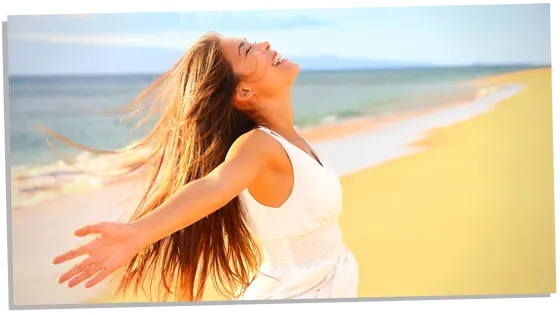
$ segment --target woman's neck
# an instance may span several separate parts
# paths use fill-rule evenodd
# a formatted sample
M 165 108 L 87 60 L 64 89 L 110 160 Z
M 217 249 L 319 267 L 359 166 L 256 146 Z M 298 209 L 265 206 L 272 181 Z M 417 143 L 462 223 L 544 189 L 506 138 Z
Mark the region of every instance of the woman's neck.
M 294 120 L 291 100 L 288 98 L 277 98 L 263 103 L 263 109 L 260 113 L 260 125 L 276 132 L 287 139 L 297 139 L 299 136 L 294 127 Z

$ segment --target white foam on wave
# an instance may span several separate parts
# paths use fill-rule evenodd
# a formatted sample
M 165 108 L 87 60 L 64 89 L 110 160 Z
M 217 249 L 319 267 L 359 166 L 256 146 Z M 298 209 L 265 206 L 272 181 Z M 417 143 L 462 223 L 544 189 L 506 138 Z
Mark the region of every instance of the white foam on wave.
M 62 161 L 58 161 L 52 164 L 35 166 L 15 166 L 11 167 L 11 183 L 12 205 L 13 209 L 32 205 L 66 195 L 102 187 L 117 180 L 115 176 L 98 176 L 99 172 L 109 171 L 116 166 L 125 163 L 134 163 L 135 159 L 143 157 L 146 151 L 137 156 L 130 157 L 124 156 L 109 155 L 95 156 L 87 152 L 82 153 L 76 157 L 73 164 L 67 164 Z
M 480 92 L 480 98 L 451 108 L 440 110 L 430 113 L 393 122 L 371 132 L 348 136 L 336 139 L 313 143 L 315 150 L 324 157 L 340 176 L 348 175 L 403 156 L 423 151 L 424 148 L 409 145 L 428 136 L 430 131 L 436 128 L 447 126 L 473 117 L 492 110 L 495 104 L 511 97 L 523 90 L 524 86 L 520 84 L 510 84 L 498 90 L 485 90 Z

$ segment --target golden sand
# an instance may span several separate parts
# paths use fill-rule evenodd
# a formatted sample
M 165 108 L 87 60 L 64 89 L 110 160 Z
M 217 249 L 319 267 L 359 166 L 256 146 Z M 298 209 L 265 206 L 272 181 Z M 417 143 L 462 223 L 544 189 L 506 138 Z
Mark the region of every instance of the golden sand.
M 497 76 L 475 82 L 480 85 L 498 85 L 506 83 L 523 83 L 526 89 L 512 98 L 498 104 L 496 109 L 466 121 L 434 131 L 432 136 L 416 144 L 427 147 L 423 152 L 397 159 L 341 179 L 344 192 L 344 210 L 341 220 L 345 243 L 354 252 L 360 267 L 359 297 L 382 297 L 552 293 L 556 291 L 555 274 L 551 75 L 550 68 Z M 372 120 L 365 120 L 352 124 L 339 124 L 336 130 L 325 128 L 305 133 L 309 140 L 316 141 L 376 128 Z M 94 303 L 148 301 L 143 295 L 137 298 L 111 298 L 111 291 L 90 302 Z M 222 299 L 210 288 L 205 296 L 205 300 Z
M 436 130 L 431 137 L 416 144 L 430 148 L 421 153 L 397 159 L 362 172 L 342 178 L 344 190 L 344 211 L 341 220 L 346 244 L 355 254 L 360 266 L 359 297 L 423 296 L 552 293 L 556 291 L 555 278 L 555 258 L 551 76 L 551 69 L 544 69 L 494 77 L 481 82 L 486 84 L 523 83 L 526 89 L 512 98 L 498 104 L 495 110 L 449 127 Z

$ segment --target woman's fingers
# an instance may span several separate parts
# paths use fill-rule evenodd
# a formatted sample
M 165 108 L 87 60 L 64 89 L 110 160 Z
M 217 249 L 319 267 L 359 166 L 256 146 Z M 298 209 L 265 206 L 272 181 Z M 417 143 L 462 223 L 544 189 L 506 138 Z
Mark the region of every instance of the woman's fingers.
M 80 263 L 76 265 L 71 269 L 60 277 L 59 279 L 59 283 L 63 283 L 65 282 L 76 275 L 82 272 L 88 268 L 94 263 L 91 259 L 91 258 L 87 258 Z
M 71 260 L 87 253 L 89 244 L 80 246 L 61 255 L 56 257 L 53 261 L 53 264 L 59 264 L 69 260 Z M 74 234 L 79 237 L 83 237 L 92 234 L 100 234 L 104 229 L 104 223 L 97 223 L 99 224 L 87 225 L 75 231 Z
M 72 279 L 68 284 L 70 288 L 74 287 L 79 284 L 88 279 L 94 275 L 102 269 L 99 266 L 94 264 L 95 265 L 92 265 L 84 271 L 77 276 Z
M 86 288 L 90 288 L 94 286 L 105 279 L 106 278 L 112 273 L 112 270 L 104 269 L 102 269 L 95 277 L 88 281 L 85 286 Z
M 102 223 L 96 223 L 98 224 L 87 225 L 75 231 L 74 230 L 74 235 L 79 237 L 83 237 L 92 234 L 100 234 L 103 232 L 104 224 Z
M 82 245 L 80 246 L 54 258 L 53 263 L 54 265 L 59 264 L 73 259 L 86 254 L 88 251 L 88 245 Z

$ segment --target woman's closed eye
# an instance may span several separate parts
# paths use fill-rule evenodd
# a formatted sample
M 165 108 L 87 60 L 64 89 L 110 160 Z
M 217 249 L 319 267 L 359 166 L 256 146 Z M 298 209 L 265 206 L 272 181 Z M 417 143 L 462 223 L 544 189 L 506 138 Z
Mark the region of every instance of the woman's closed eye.
M 253 46 L 252 45 L 250 46 L 249 47 L 246 51 L 246 57 L 249 53 L 249 52 L 253 50 Z M 253 45 L 256 45 L 256 42 L 254 42 Z

